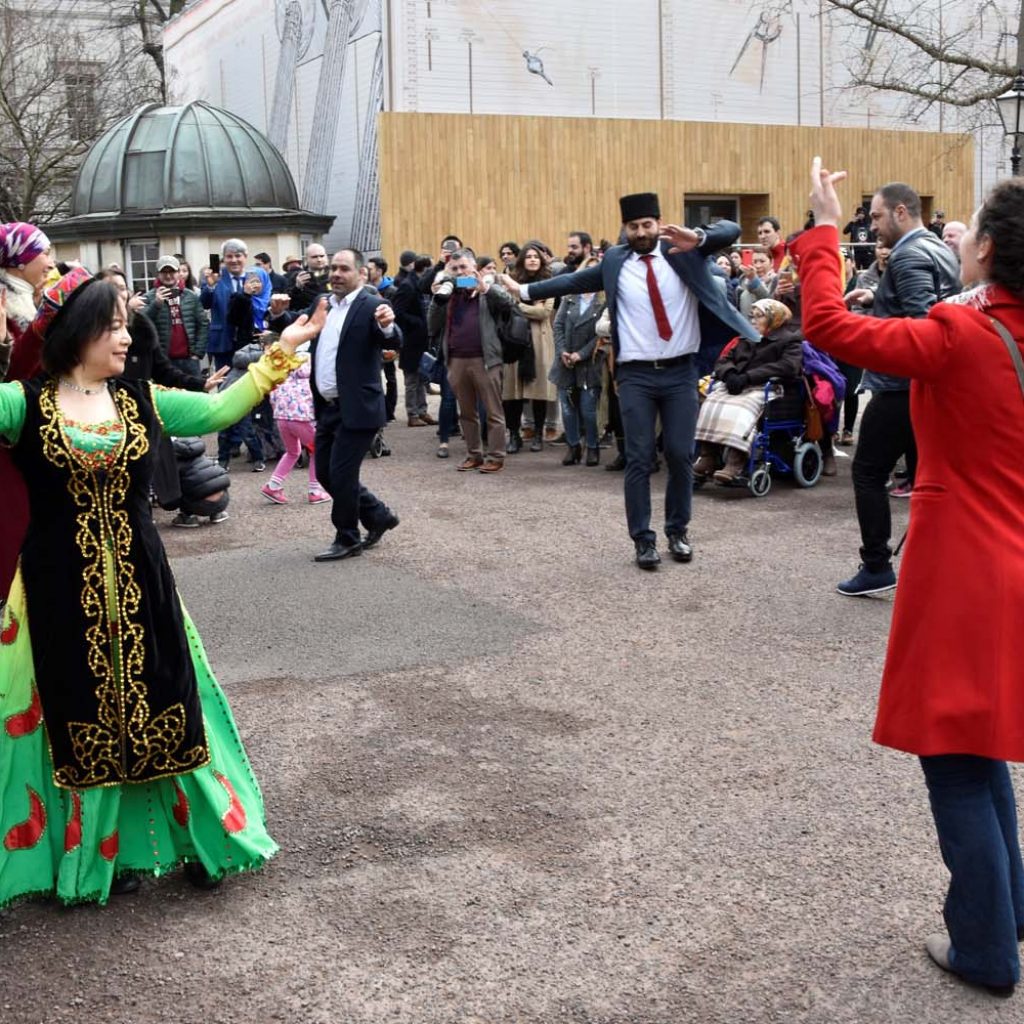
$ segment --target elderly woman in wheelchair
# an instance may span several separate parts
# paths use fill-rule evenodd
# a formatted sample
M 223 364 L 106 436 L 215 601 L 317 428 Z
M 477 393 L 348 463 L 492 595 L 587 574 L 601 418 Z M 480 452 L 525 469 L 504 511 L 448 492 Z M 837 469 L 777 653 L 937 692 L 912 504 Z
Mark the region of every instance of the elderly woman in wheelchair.
M 696 432 L 700 453 L 693 466 L 695 481 L 702 482 L 713 477 L 719 484 L 732 485 L 743 474 L 757 427 L 766 402 L 765 383 L 772 379 L 799 385 L 802 368 L 802 333 L 799 327 L 790 323 L 792 313 L 788 307 L 773 299 L 762 299 L 753 304 L 751 319 L 760 336 L 759 342 L 738 338 L 726 347 L 715 366 L 712 383 L 701 407 Z

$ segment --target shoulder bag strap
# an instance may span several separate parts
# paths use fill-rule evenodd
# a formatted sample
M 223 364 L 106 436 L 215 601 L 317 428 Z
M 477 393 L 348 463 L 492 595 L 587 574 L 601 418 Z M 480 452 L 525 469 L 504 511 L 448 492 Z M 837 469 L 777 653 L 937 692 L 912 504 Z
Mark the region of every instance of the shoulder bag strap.
M 1024 361 L 1017 345 L 1007 328 L 997 319 L 990 316 L 989 319 L 993 326 L 1004 342 L 1015 368 L 1023 396 L 1024 394 Z

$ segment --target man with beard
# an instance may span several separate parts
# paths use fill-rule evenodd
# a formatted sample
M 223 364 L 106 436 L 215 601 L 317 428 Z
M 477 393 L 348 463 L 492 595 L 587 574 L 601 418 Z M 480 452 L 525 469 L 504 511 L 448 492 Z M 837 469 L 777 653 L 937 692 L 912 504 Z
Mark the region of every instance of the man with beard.
M 687 563 L 693 556 L 687 532 L 692 502 L 692 456 L 698 405 L 696 384 L 700 370 L 712 364 L 726 342 L 737 335 L 754 340 L 758 336 L 716 285 L 707 264 L 707 256 L 733 244 L 740 236 L 740 226 L 724 220 L 706 228 L 691 229 L 662 224 L 658 196 L 650 192 L 621 197 L 620 206 L 625 243 L 611 247 L 600 264 L 570 274 L 522 286 L 506 276 L 501 280 L 525 301 L 575 294 L 606 292 L 625 441 L 626 464 L 624 486 L 628 530 L 636 548 L 636 564 L 649 571 L 660 565 L 655 532 L 650 529 L 650 478 L 655 462 L 656 422 L 661 417 L 667 473 L 665 529 L 672 558 Z
M 574 272 L 593 254 L 593 245 L 591 236 L 587 232 L 575 231 L 568 235 L 567 246 L 567 253 L 564 259 L 567 271 Z
M 864 596 L 896 588 L 896 577 L 892 566 L 890 505 L 886 485 L 899 457 L 905 456 L 911 482 L 916 466 L 916 451 L 910 413 L 910 379 L 885 375 L 866 369 L 860 386 L 873 395 L 862 416 L 857 447 L 851 468 L 857 516 L 862 540 L 860 551 L 862 563 L 854 576 L 837 584 L 838 592 L 847 596 Z M 876 290 L 854 289 L 845 298 L 850 305 L 867 306 L 869 315 L 878 317 L 925 318 L 933 305 L 960 291 L 959 266 L 951 250 L 923 224 L 921 198 L 911 186 L 896 181 L 883 186 L 872 198 L 869 215 L 879 244 L 892 250 Z

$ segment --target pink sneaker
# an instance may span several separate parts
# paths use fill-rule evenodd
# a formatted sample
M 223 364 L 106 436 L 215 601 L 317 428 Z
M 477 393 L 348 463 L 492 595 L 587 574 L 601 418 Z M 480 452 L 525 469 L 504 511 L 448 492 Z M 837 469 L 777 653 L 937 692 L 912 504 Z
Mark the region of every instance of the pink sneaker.
M 287 504 L 288 500 L 284 492 L 282 487 L 273 487 L 269 482 L 260 489 L 260 493 L 270 501 L 276 504 Z
M 912 495 L 913 488 L 912 484 L 904 483 L 889 490 L 889 496 L 895 498 L 908 498 Z
M 332 499 L 328 493 L 322 490 L 309 491 L 308 500 L 310 504 L 317 504 L 325 502 L 330 502 Z

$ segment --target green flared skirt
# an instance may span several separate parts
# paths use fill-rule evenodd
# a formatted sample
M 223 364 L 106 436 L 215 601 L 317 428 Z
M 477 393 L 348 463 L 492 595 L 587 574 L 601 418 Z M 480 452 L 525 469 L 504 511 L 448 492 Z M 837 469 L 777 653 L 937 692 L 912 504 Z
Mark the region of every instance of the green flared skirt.
M 225 698 L 212 673 L 195 627 L 182 607 L 200 697 L 211 760 L 204 768 L 152 782 L 76 790 L 59 789 L 53 781 L 53 768 L 34 673 L 24 590 L 19 570 L 0 621 L 0 908 L 26 895 L 53 896 L 65 903 L 107 901 L 113 880 L 123 874 L 162 876 L 184 862 L 200 863 L 213 878 L 260 868 L 278 849 L 267 832 L 262 797 Z

